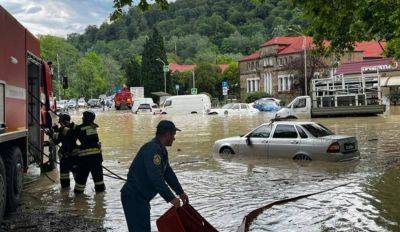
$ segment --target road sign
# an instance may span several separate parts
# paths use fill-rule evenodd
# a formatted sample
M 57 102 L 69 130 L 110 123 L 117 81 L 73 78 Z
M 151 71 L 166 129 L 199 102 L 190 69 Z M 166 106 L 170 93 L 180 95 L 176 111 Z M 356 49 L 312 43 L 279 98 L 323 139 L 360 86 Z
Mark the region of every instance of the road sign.
M 168 65 L 163 65 L 163 72 L 168 72 L 169 70 L 169 69 Z
M 178 92 L 179 89 L 179 85 L 177 84 L 176 83 L 175 87 Z
M 223 89 L 225 86 L 227 89 L 228 85 L 228 82 L 226 81 L 222 81 L 222 85 Z
M 196 95 L 197 93 L 197 88 L 191 88 L 191 93 L 192 95 Z
M 226 87 L 223 87 L 222 89 L 222 93 L 224 96 L 228 95 L 228 90 L 230 90 Z

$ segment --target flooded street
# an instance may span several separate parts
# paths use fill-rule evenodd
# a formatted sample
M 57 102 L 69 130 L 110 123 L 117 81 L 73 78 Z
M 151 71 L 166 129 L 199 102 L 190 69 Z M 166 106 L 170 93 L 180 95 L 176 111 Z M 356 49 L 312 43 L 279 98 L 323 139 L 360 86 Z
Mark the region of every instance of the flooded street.
M 104 166 L 125 177 L 131 162 L 141 145 L 153 137 L 157 123 L 163 119 L 170 119 L 183 131 L 177 133 L 175 144 L 169 149 L 170 162 L 189 197 L 192 205 L 219 231 L 235 231 L 241 223 L 244 216 L 252 210 L 277 200 L 331 188 L 343 184 L 348 185 L 295 202 L 273 207 L 259 216 L 251 226 L 251 231 L 400 231 L 400 168 L 386 169 L 400 158 L 399 140 L 400 136 L 400 108 L 392 108 L 387 115 L 375 117 L 312 119 L 332 129 L 336 134 L 354 135 L 358 140 L 361 157 L 359 161 L 336 163 L 313 162 L 301 164 L 288 160 L 268 159 L 268 157 L 241 157 L 237 155 L 230 159 L 223 158 L 210 152 L 216 139 L 243 134 L 261 123 L 269 121 L 267 113 L 254 116 L 229 116 L 171 115 L 160 116 L 134 115 L 128 111 L 114 111 L 98 112 L 96 121 L 100 125 L 99 132 L 103 150 Z M 84 196 L 75 197 L 72 191 L 61 191 L 59 185 L 42 176 L 38 181 L 30 185 L 25 195 L 34 196 L 37 201 L 30 204 L 42 204 L 61 211 L 70 212 L 99 220 L 108 231 L 127 231 L 125 220 L 120 200 L 120 191 L 124 181 L 104 177 L 107 189 L 103 194 L 95 195 L 93 182 L 90 177 Z M 151 203 L 152 229 L 156 231 L 155 220 L 171 206 L 158 196 Z M 74 121 L 80 123 L 80 115 L 73 114 Z M 50 177 L 58 179 L 57 173 L 51 173 Z

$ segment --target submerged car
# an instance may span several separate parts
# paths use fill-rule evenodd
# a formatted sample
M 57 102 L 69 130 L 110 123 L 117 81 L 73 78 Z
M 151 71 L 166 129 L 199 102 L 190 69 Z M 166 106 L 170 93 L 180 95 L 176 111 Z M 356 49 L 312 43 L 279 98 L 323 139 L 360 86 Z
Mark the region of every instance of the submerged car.
M 68 106 L 67 105 L 68 101 L 66 100 L 58 100 L 60 101 L 56 101 L 56 106 L 58 111 L 63 111 L 68 109 Z
M 78 101 L 78 107 L 82 107 L 82 108 L 87 106 L 87 104 L 84 98 L 80 98 Z
M 281 107 L 280 105 L 280 101 L 279 99 L 271 98 L 262 98 L 252 103 L 252 106 L 260 111 L 273 112 L 279 111 Z
M 351 136 L 337 135 L 321 124 L 310 122 L 278 121 L 266 123 L 259 126 L 245 135 L 222 139 L 215 142 L 213 149 L 214 153 L 227 154 L 254 155 L 258 155 L 265 156 L 269 158 L 286 158 L 296 160 L 314 160 L 341 161 L 357 159 L 360 155 L 356 138 Z
M 248 114 L 254 114 L 259 112 L 258 110 L 245 103 L 228 103 L 221 108 L 219 109 L 211 109 L 208 114 L 213 115 L 229 115 Z
M 146 104 L 141 104 L 139 105 L 134 113 L 137 114 L 155 114 L 155 111 L 154 113 L 152 106 L 151 108 L 151 104 L 150 104 L 144 103 Z

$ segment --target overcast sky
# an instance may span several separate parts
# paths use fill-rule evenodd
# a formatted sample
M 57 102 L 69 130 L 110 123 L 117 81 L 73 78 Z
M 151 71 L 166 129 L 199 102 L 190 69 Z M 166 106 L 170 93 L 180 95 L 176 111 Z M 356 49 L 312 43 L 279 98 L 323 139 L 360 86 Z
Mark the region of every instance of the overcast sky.
M 89 25 L 99 25 L 106 20 L 108 20 L 110 14 L 113 10 L 113 0 L 0 0 L 0 4 L 16 18 L 21 23 L 30 31 L 34 34 L 51 34 L 66 37 L 66 35 L 74 32 L 81 33 Z

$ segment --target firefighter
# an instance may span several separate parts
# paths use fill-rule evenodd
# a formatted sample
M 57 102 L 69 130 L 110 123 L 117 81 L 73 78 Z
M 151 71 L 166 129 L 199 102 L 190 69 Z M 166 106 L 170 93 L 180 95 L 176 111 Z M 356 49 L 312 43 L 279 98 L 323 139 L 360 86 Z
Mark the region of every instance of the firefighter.
M 157 127 L 156 137 L 141 147 L 138 153 L 131 164 L 128 174 L 128 178 L 121 191 L 121 199 L 129 231 L 151 231 L 150 222 L 150 206 L 149 202 L 158 194 L 166 201 L 176 207 L 180 207 L 180 198 L 184 204 L 188 203 L 188 197 L 184 192 L 174 172 L 169 164 L 166 146 L 171 146 L 175 138 L 176 131 L 180 131 L 175 126 L 173 122 L 166 120 L 161 120 Z M 173 194 L 169 187 L 171 187 L 179 198 Z
M 76 182 L 74 192 L 78 194 L 84 192 L 85 187 L 86 183 L 89 173 L 91 173 L 95 186 L 95 192 L 102 192 L 106 189 L 103 180 L 102 159 L 101 147 L 97 131 L 98 125 L 94 122 L 95 118 L 95 114 L 91 111 L 83 111 L 82 124 L 76 127 L 76 132 L 77 138 L 80 143 L 80 150 L 78 154 L 78 164 L 76 176 Z
M 66 188 L 70 187 L 70 172 L 74 172 L 74 168 L 76 164 L 76 156 L 77 152 L 76 139 L 74 133 L 76 126 L 73 122 L 71 124 L 71 119 L 70 115 L 64 113 L 59 115 L 59 121 L 60 127 L 53 127 L 54 131 L 53 138 L 54 143 L 57 144 L 61 143 L 61 146 L 59 150 L 60 162 L 60 182 L 62 188 Z

